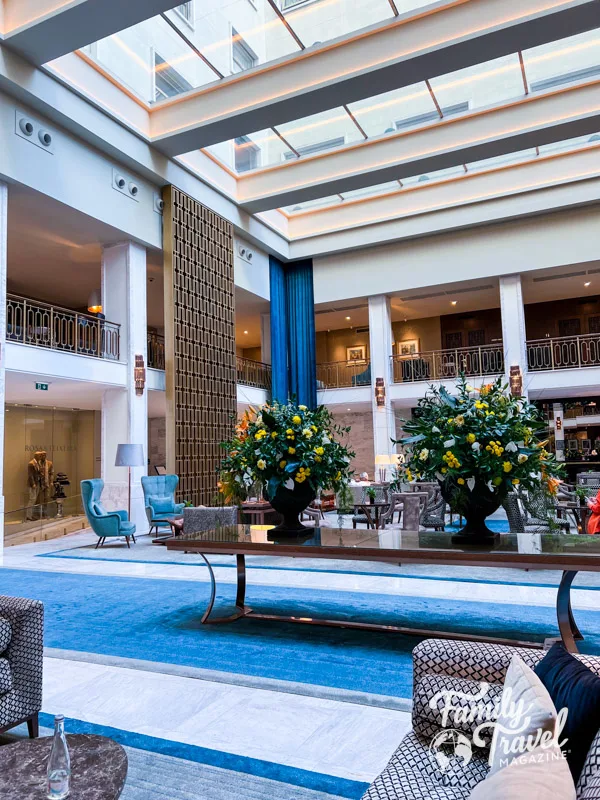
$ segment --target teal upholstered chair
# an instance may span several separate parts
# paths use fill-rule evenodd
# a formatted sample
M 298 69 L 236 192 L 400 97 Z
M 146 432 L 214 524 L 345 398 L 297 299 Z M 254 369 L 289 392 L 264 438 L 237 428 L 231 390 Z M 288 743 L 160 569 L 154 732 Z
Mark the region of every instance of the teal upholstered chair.
M 96 547 L 103 545 L 106 538 L 125 537 L 128 548 L 130 547 L 129 538 L 131 537 L 135 544 L 135 535 L 136 527 L 134 523 L 128 520 L 128 512 L 123 510 L 107 512 L 101 504 L 101 497 L 104 486 L 104 481 L 100 479 L 81 480 L 81 490 L 83 506 L 91 528 L 99 538 Z
M 168 519 L 181 515 L 186 504 L 175 502 L 175 493 L 180 478 L 176 475 L 158 475 L 156 476 L 145 476 L 141 478 L 147 515 L 151 533 L 153 528 L 158 532 L 159 528 L 169 528 Z

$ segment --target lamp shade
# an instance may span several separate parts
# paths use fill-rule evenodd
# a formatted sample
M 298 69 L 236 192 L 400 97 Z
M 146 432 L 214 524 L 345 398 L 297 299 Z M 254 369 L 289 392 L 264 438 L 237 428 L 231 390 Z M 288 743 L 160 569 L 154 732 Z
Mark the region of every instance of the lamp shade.
M 380 454 L 375 456 L 375 466 L 388 466 L 393 463 L 391 455 L 386 454 Z
M 142 444 L 118 444 L 115 465 L 115 466 L 130 467 L 145 466 L 144 452 Z

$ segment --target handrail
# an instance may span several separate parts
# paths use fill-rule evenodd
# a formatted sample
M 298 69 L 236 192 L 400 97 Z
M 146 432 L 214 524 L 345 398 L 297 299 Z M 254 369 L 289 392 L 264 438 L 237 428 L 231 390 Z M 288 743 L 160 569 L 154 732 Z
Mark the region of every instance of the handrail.
M 271 391 L 271 386 L 272 371 L 271 365 L 263 362 L 254 361 L 240 356 L 236 356 L 237 382 L 244 385 L 257 388 L 262 388 Z
M 161 370 L 165 370 L 165 338 L 161 335 L 148 330 L 147 335 L 147 351 L 148 367 Z
M 498 376 L 504 372 L 504 352 L 502 343 L 497 344 L 419 352 L 407 355 L 395 355 L 391 356 L 392 381 L 396 383 L 415 382 L 449 379 L 455 379 L 462 374 L 468 377 Z
M 357 361 L 341 361 L 316 364 L 317 384 L 318 388 L 333 388 L 356 387 L 367 386 L 371 385 L 371 367 L 369 359 Z
M 20 343 L 88 356 L 113 360 L 120 360 L 120 325 L 92 315 L 34 300 L 18 295 L 8 294 L 6 306 L 6 340 Z
M 572 368 L 600 366 L 600 334 L 585 334 L 576 336 L 554 337 L 526 341 L 528 367 L 529 371 L 551 371 Z

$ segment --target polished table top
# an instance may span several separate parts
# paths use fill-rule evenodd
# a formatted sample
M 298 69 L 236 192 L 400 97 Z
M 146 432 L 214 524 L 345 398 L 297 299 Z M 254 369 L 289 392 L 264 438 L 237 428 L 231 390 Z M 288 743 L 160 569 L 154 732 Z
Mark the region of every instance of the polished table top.
M 222 527 L 215 530 L 186 534 L 166 542 L 168 549 L 204 553 L 251 554 L 311 558 L 342 558 L 356 560 L 425 563 L 440 563 L 460 565 L 502 566 L 520 568 L 600 571 L 600 535 L 523 533 L 519 534 L 499 534 L 490 544 L 469 546 L 452 544 L 452 533 L 436 532 L 415 532 L 392 529 L 380 530 L 361 530 L 329 528 L 315 528 L 298 536 L 280 536 L 263 526 L 238 525 Z

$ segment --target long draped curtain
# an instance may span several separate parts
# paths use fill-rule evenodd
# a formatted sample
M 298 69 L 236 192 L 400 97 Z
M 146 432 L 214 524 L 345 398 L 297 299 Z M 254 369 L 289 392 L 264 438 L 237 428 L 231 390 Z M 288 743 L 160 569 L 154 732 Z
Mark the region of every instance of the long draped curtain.
M 284 402 L 293 396 L 297 402 L 315 409 L 317 404 L 315 324 L 314 313 L 313 269 L 311 259 L 284 264 L 271 256 L 270 265 L 271 305 L 271 337 L 273 382 L 273 399 Z

